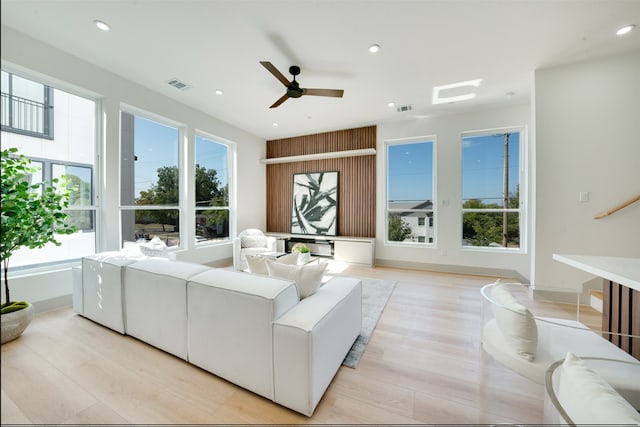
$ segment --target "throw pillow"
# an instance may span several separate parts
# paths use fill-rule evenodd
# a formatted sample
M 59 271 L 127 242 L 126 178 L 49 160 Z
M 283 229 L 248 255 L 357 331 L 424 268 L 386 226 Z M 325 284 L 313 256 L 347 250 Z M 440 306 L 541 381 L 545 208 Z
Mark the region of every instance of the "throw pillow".
M 534 361 L 537 350 L 537 328 L 534 317 L 531 312 L 514 298 L 505 285 L 497 283 L 492 287 L 491 298 L 500 305 L 492 304 L 492 308 L 498 327 L 507 341 L 513 348 L 517 355 L 529 361 Z
M 297 252 L 294 252 L 281 256 L 276 259 L 276 262 L 283 264 L 292 265 L 297 265 L 298 261 L 298 254 Z
M 262 235 L 263 236 L 241 236 L 241 248 L 262 248 L 267 246 L 267 240 L 266 236 Z
M 586 366 L 583 360 L 569 352 L 563 363 L 558 385 L 558 401 L 574 423 L 578 425 L 585 424 L 610 425 L 640 425 L 640 414 L 615 390 L 596 372 Z
M 270 276 L 294 281 L 301 300 L 312 295 L 318 290 L 322 283 L 322 278 L 327 265 L 326 263 L 314 265 L 296 266 L 298 265 L 289 265 L 267 260 L 267 268 Z
M 253 274 L 268 275 L 268 271 L 266 263 L 267 259 L 265 257 L 254 255 L 246 255 L 246 259 L 249 271 L 249 273 Z

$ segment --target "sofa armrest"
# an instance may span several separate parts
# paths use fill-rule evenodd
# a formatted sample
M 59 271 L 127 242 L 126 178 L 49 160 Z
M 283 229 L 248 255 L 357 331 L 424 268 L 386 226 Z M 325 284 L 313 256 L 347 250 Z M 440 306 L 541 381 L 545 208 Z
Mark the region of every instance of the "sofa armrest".
M 304 299 L 273 323 L 274 342 L 274 401 L 308 416 L 312 415 L 314 410 L 361 330 L 362 314 L 362 289 L 360 279 L 337 277 L 324 284 L 314 295 Z

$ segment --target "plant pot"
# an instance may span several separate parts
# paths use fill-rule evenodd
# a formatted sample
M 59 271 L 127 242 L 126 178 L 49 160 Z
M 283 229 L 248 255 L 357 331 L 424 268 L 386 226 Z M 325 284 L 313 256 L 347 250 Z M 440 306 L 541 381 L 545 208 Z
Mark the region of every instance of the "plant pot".
M 309 262 L 311 254 L 308 252 L 302 253 L 304 252 L 299 252 L 298 255 L 298 262 L 302 264 Z
M 33 317 L 33 305 L 29 304 L 26 308 L 6 314 L 0 315 L 1 327 L 1 343 L 3 344 L 19 337 L 30 323 Z

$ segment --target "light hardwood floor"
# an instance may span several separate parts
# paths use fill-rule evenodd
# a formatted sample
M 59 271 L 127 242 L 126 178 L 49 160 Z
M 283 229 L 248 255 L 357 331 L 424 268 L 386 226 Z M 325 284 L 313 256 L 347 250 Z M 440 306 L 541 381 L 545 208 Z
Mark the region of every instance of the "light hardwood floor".
M 350 266 L 340 274 L 396 280 L 397 284 L 357 369 L 341 367 L 311 418 L 293 412 L 135 339 L 121 335 L 73 313 L 70 307 L 38 315 L 23 336 L 1 347 L 1 424 L 23 423 L 44 424 L 322 424 L 452 424 L 482 424 L 505 423 L 536 424 L 543 422 L 543 387 L 504 368 L 480 349 L 481 309 L 480 287 L 495 278 L 387 268 L 367 268 Z M 534 314 L 575 318 L 575 306 L 527 301 Z M 600 314 L 589 308 L 580 308 L 580 320 L 594 327 L 599 326 Z

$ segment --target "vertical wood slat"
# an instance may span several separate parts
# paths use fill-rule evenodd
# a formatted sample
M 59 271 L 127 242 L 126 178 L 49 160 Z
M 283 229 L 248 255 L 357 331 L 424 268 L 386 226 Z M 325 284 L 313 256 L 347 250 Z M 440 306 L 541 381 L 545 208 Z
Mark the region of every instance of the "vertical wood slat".
M 620 332 L 620 308 L 621 304 L 620 299 L 620 285 L 614 282 L 611 282 L 611 307 L 610 315 L 611 331 L 616 333 Z M 616 345 L 620 347 L 620 339 L 619 335 L 613 335 L 610 341 Z
M 603 282 L 603 303 L 602 330 L 614 333 L 640 336 L 640 291 L 634 290 L 620 284 L 605 279 Z M 605 334 L 605 338 L 636 358 L 640 360 L 640 338 L 634 338 L 617 335 Z
M 625 286 L 620 285 L 620 315 L 619 332 L 623 334 L 631 334 L 631 317 L 630 306 L 632 294 L 631 293 L 631 289 Z M 619 347 L 628 353 L 631 353 L 631 342 L 630 337 L 620 336 Z
M 631 315 L 631 334 L 635 336 L 640 336 L 640 291 L 634 290 L 632 292 L 632 302 L 630 303 Z M 635 358 L 640 360 L 640 338 L 631 338 L 631 353 Z
M 610 317 L 611 309 L 611 283 L 609 280 L 603 279 L 603 304 L 602 327 L 602 332 L 611 332 L 611 321 Z M 611 341 L 612 336 L 609 334 L 604 334 L 604 336 L 607 340 Z
M 362 156 L 273 164 L 267 165 L 267 232 L 290 233 L 291 223 L 291 209 L 294 174 L 338 171 L 338 236 L 375 237 L 376 155 Z M 271 141 L 267 141 L 267 158 L 351 150 L 376 147 L 376 126 L 317 134 Z

